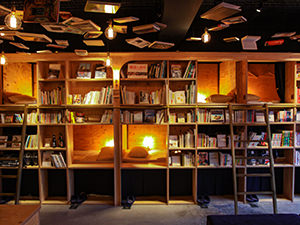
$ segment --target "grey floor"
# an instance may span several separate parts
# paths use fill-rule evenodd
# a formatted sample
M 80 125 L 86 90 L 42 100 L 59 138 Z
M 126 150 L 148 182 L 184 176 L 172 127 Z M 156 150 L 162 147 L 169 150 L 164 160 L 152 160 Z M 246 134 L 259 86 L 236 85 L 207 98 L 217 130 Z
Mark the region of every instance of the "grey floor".
M 233 214 L 233 201 L 227 198 L 213 197 L 208 209 L 203 209 L 196 205 L 133 205 L 130 210 L 122 209 L 122 207 L 116 207 L 104 205 L 81 205 L 75 210 L 70 210 L 68 205 L 44 205 L 42 206 L 40 215 L 41 225 L 72 225 L 76 224 L 91 225 L 117 225 L 121 224 L 128 225 L 136 224 L 141 225 L 151 225 L 155 224 L 162 225 L 173 224 L 171 225 L 193 224 L 202 225 L 206 224 L 206 219 L 207 215 L 224 214 Z M 248 204 L 239 203 L 240 214 L 251 214 L 272 213 L 272 202 L 268 199 L 260 199 L 260 202 L 256 205 L 259 207 L 253 207 Z M 278 209 L 279 213 L 300 213 L 300 199 L 296 199 L 293 203 L 287 200 L 279 199 L 278 202 Z

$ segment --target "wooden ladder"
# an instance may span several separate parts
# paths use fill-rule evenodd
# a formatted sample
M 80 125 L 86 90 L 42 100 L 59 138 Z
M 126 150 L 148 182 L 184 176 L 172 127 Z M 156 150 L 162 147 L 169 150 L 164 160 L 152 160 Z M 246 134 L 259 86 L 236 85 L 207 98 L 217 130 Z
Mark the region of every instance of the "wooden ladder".
M 19 156 L 15 159 L 19 161 L 17 175 L 4 175 L 0 174 L 0 178 L 11 179 L 16 179 L 16 192 L 14 193 L 0 193 L 0 196 L 14 196 L 15 202 L 15 204 L 19 204 L 21 188 L 22 175 L 23 163 L 23 159 L 25 147 L 25 140 L 27 124 L 27 117 L 28 109 L 27 105 L 21 107 L 7 106 L 1 107 L 1 111 L 18 111 L 23 110 L 23 117 L 22 128 L 21 141 L 12 141 L 0 142 L 3 143 L 19 143 L 20 145 Z
M 236 142 L 244 142 L 246 145 L 250 142 L 261 142 L 263 141 L 247 140 L 234 140 L 234 132 L 233 109 L 233 105 L 229 103 L 229 109 L 230 131 L 231 142 L 232 162 L 233 175 L 234 195 L 234 206 L 235 214 L 238 215 L 238 195 L 259 194 L 271 194 L 273 203 L 273 213 L 277 215 L 277 206 L 276 189 L 275 180 L 274 161 L 271 140 L 271 132 L 269 120 L 269 108 L 267 104 L 263 106 L 238 106 L 237 110 L 259 110 L 264 111 L 264 115 L 267 137 L 266 141 L 268 144 L 268 148 L 269 154 L 263 158 L 263 156 L 239 157 L 239 159 L 247 160 L 250 159 L 269 159 L 269 165 L 270 173 L 250 173 L 249 175 L 246 164 L 245 174 L 237 174 L 236 167 L 235 143 Z M 237 177 L 270 177 L 271 185 L 271 191 L 264 191 L 238 192 L 237 187 Z

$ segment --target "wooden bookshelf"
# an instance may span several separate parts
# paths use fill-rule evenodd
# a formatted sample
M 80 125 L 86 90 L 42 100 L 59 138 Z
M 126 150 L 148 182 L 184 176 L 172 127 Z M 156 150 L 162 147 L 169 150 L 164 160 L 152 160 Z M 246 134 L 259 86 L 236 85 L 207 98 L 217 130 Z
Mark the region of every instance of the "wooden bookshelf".
M 102 173 L 107 170 L 116 172 L 108 178 L 114 180 L 116 192 L 108 198 L 89 199 L 85 204 L 96 204 L 107 203 L 119 205 L 122 198 L 120 181 L 123 177 L 122 172 L 127 171 L 144 173 L 153 171 L 165 173 L 164 181 L 165 191 L 163 195 L 154 195 L 149 198 L 142 195 L 137 198 L 136 204 L 191 204 L 196 202 L 198 190 L 198 183 L 202 178 L 198 171 L 231 169 L 231 166 L 198 165 L 198 154 L 202 152 L 212 152 L 229 154 L 230 147 L 197 147 L 197 134 L 213 131 L 211 135 L 224 129 L 224 134 L 229 135 L 229 122 L 200 122 L 196 119 L 192 122 L 181 122 L 171 123 L 169 119 L 170 113 L 183 113 L 194 112 L 196 117 L 198 109 L 217 110 L 225 110 L 229 107 L 227 103 L 201 103 L 197 101 L 200 93 L 206 96 L 213 94 L 226 94 L 237 86 L 237 105 L 244 104 L 247 99 L 247 94 L 251 94 L 252 76 L 260 71 L 265 75 L 271 74 L 263 70 L 269 66 L 255 68 L 255 63 L 282 61 L 290 61 L 290 54 L 226 53 L 148 53 L 115 53 L 114 68 L 106 68 L 106 78 L 94 79 L 96 64 L 104 64 L 105 55 L 96 53 L 83 59 L 72 54 L 60 54 L 45 56 L 29 56 L 25 59 L 18 56 L 8 59 L 16 62 L 24 60 L 37 63 L 37 104 L 32 107 L 38 114 L 52 112 L 83 112 L 86 116 L 95 115 L 101 118 L 106 110 L 111 110 L 115 121 L 125 111 L 138 111 L 153 110 L 157 112 L 162 109 L 165 114 L 160 124 L 143 122 L 138 124 L 121 122 L 91 122 L 73 123 L 65 120 L 60 123 L 43 123 L 31 124 L 32 129 L 36 129 L 39 140 L 37 149 L 29 149 L 25 151 L 38 151 L 39 166 L 28 166 L 25 170 L 35 170 L 38 175 L 37 181 L 39 185 L 39 198 L 42 204 L 67 203 L 78 188 L 76 181 L 76 172 L 81 171 L 99 171 L 100 175 L 94 178 L 103 179 Z M 99 91 L 104 87 L 113 86 L 113 69 L 120 70 L 124 76 L 120 75 L 120 87 L 127 86 L 127 90 L 135 92 L 138 98 L 140 91 L 153 91 L 164 90 L 160 104 L 142 104 L 136 99 L 135 104 L 123 104 L 122 97 L 117 90 L 110 104 L 68 104 L 68 95 L 80 94 L 83 98 L 89 91 Z M 300 121 L 295 121 L 295 116 L 300 107 L 297 101 L 297 88 L 300 84 L 295 71 L 296 62 L 286 62 L 286 103 L 275 103 L 269 106 L 274 112 L 290 109 L 294 110 L 293 121 L 271 122 L 271 131 L 284 130 L 291 130 L 295 134 L 300 132 Z M 133 145 L 133 133 L 147 133 L 155 128 L 164 130 L 152 135 L 159 137 L 162 151 L 158 161 L 124 161 L 122 153 L 125 145 L 128 151 Z M 300 167 L 296 162 L 296 153 L 300 148 L 294 139 L 292 146 L 284 147 L 273 147 L 274 151 L 278 151 L 283 162 L 274 163 L 276 168 L 282 171 L 283 177 L 283 196 L 288 199 L 293 200 L 296 175 L 295 168 Z M 152 65 L 161 65 L 166 60 L 165 76 L 157 78 L 127 78 L 128 63 L 147 64 L 149 69 Z M 171 188 L 170 171 L 174 171 L 174 178 L 179 177 L 178 173 L 186 170 L 192 180 L 191 192 L 186 195 L 173 196 L 170 192 Z M 186 103 L 172 104 L 168 101 L 169 91 L 186 91 L 186 85 L 196 85 L 195 102 L 190 104 Z M 66 168 L 59 168 L 42 166 L 43 153 L 49 151 L 62 153 L 67 166 Z M 170 147 L 169 142 L 169 135 L 178 135 L 183 134 L 189 130 L 193 130 L 193 145 L 189 147 Z M 61 104 L 43 104 L 40 92 L 53 90 L 59 86 L 63 88 L 64 93 Z M 115 156 L 108 161 L 98 162 L 97 158 L 101 148 L 110 140 L 120 143 L 120 149 L 114 149 Z M 182 151 L 175 154 L 191 154 L 194 161 L 192 166 L 175 166 L 169 165 L 169 157 L 176 151 Z M 178 64 L 183 75 L 191 59 L 195 66 L 196 70 L 194 78 L 173 78 L 171 69 L 174 64 Z M 244 138 L 247 139 L 249 131 L 260 131 L 260 127 L 265 125 L 264 122 L 234 122 L 235 130 L 244 127 Z M 45 138 L 55 134 L 56 140 L 61 132 L 64 142 L 64 148 L 45 147 Z M 82 62 L 91 64 L 91 79 L 77 79 L 77 69 Z M 48 79 L 49 64 L 61 64 L 61 70 L 57 79 Z M 239 155 L 247 156 L 247 151 L 266 150 L 266 147 L 251 147 L 245 146 L 235 148 Z M 57 175 L 63 182 L 58 183 L 58 194 L 51 190 L 53 183 L 52 177 Z M 241 170 L 248 168 L 264 169 L 267 165 L 249 165 L 245 163 L 236 167 Z M 21 124 L 0 124 L 0 135 L 5 127 L 16 128 Z M 245 191 L 247 181 L 239 179 L 239 191 Z M 13 148 L 0 148 L 0 152 L 18 150 Z M 14 167 L 1 167 L 0 172 L 5 169 L 14 170 Z M 214 77 L 209 85 L 205 86 L 210 76 Z M 300 59 L 300 54 L 293 54 L 295 59 Z M 135 142 L 142 146 L 142 139 Z M 99 139 L 106 139 L 102 142 L 94 143 Z M 216 83 L 218 75 L 220 84 Z M 80 129 L 85 131 L 80 133 Z

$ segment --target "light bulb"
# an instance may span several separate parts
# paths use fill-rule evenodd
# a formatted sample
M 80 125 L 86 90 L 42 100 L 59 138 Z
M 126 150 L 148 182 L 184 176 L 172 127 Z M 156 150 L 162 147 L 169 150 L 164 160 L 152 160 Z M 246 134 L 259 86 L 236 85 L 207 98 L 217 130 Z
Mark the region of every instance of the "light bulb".
M 7 59 L 3 53 L 0 58 L 0 64 L 2 65 L 6 65 L 7 63 Z
M 201 38 L 203 42 L 204 43 L 208 43 L 211 39 L 211 35 L 208 33 L 207 28 L 205 28 L 205 32 L 202 34 Z
M 111 5 L 105 5 L 104 8 L 105 13 L 114 13 L 114 7 Z
M 17 16 L 16 15 L 15 11 L 12 11 L 11 13 L 6 16 L 4 20 L 7 27 L 12 30 L 17 30 L 21 28 L 22 23 L 21 19 Z
M 106 65 L 107 67 L 111 66 L 111 57 L 110 59 L 109 54 L 106 59 Z
M 111 24 L 109 24 L 109 25 L 105 30 L 105 35 L 107 39 L 112 40 L 116 37 L 116 33 L 113 28 Z

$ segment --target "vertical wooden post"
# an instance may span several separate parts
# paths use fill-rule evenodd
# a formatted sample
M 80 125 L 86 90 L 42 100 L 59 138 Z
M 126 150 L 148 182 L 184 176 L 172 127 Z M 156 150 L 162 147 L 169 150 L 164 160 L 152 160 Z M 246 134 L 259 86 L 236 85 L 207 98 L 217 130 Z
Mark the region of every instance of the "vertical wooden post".
M 113 114 L 114 138 L 114 205 L 118 207 L 121 203 L 121 147 L 122 149 L 121 140 L 121 131 L 120 110 L 120 99 L 119 82 L 119 70 L 114 70 L 113 73 L 114 73 L 113 78 L 114 76 L 113 84 L 114 82 L 113 93 L 113 107 L 114 105 Z
M 3 79 L 4 81 L 3 74 L 3 66 L 1 66 L 0 69 L 0 91 L 1 89 L 0 94 L 0 104 L 1 104 L 5 103 L 3 101 L 3 90 L 4 92 L 3 87 Z
M 247 103 L 247 90 L 248 72 L 248 64 L 247 60 L 244 60 L 236 62 L 236 82 L 237 96 L 237 100 L 236 98 L 237 103 Z
M 285 102 L 288 103 L 296 103 L 297 99 L 296 97 L 297 93 L 296 80 L 295 82 L 296 66 L 296 62 L 292 61 L 294 62 L 286 62 L 285 65 Z M 294 88 L 291 88 L 292 87 Z

